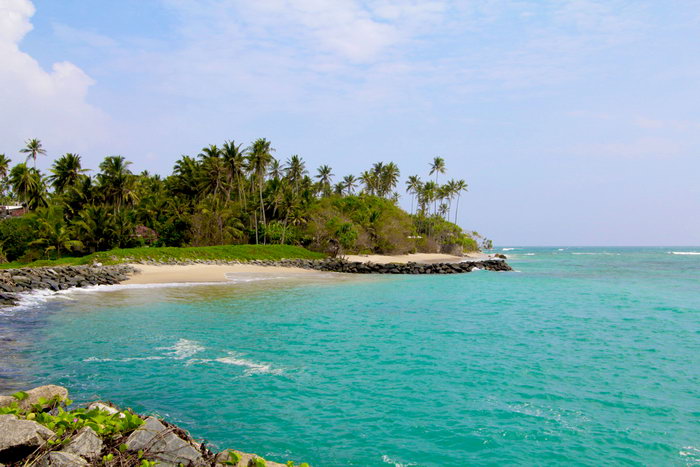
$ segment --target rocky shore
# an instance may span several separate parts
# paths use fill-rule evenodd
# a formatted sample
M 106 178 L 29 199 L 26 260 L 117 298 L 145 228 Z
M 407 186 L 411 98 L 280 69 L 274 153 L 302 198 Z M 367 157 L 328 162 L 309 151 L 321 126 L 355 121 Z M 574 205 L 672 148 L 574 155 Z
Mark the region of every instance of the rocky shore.
M 342 258 L 330 258 L 321 260 L 290 259 L 276 260 L 256 260 L 244 262 L 236 261 L 206 260 L 184 261 L 143 261 L 134 263 L 153 265 L 182 265 L 205 264 L 218 265 L 243 264 L 259 266 L 297 268 L 330 272 L 358 274 L 453 274 L 470 272 L 476 269 L 495 271 L 512 271 L 511 267 L 502 258 L 444 263 L 380 263 L 349 261 Z M 0 270 L 0 306 L 9 306 L 17 304 L 19 300 L 18 294 L 39 290 L 59 291 L 75 287 L 84 287 L 98 285 L 112 285 L 122 283 L 138 271 L 130 265 L 97 265 L 43 267 Z
M 135 264 L 158 265 L 219 265 L 242 264 L 273 267 L 289 267 L 330 272 L 361 274 L 453 274 L 470 272 L 474 270 L 507 271 L 513 270 L 504 260 L 499 258 L 483 260 L 472 260 L 459 262 L 439 263 L 419 263 L 415 262 L 401 263 L 379 263 L 352 261 L 348 261 L 342 258 L 328 258 L 321 260 L 291 259 L 275 260 L 253 260 L 244 262 L 234 261 L 205 260 L 183 261 L 144 261 L 134 262 Z
M 86 265 L 84 266 L 69 266 L 25 268 L 0 270 L 0 306 L 15 305 L 18 300 L 17 294 L 37 290 L 45 289 L 55 291 L 64 290 L 75 287 L 84 287 L 98 285 L 114 285 L 126 280 L 135 272 L 134 268 L 128 265 L 115 265 L 111 266 L 97 265 Z
M 0 466 L 81 467 L 90 465 L 155 467 L 188 466 L 285 467 L 295 463 L 280 464 L 268 461 L 259 456 L 229 449 L 218 452 L 210 450 L 205 443 L 194 439 L 184 430 L 157 417 L 137 415 L 128 409 L 122 410 L 107 402 L 96 401 L 79 408 L 69 408 L 68 390 L 60 386 L 48 385 L 6 396 L 0 396 Z M 307 463 L 298 467 L 309 467 Z

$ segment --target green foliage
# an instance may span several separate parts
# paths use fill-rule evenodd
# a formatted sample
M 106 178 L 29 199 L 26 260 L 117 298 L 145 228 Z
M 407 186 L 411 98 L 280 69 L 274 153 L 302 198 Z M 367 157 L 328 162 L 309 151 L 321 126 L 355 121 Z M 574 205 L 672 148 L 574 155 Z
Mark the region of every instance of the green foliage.
M 0 221 L 0 243 L 6 256 L 8 261 L 15 261 L 24 255 L 30 248 L 30 243 L 36 239 L 37 222 L 33 219 L 25 217 L 19 218 L 12 218 Z
M 225 465 L 232 465 L 237 466 L 241 459 L 241 456 L 237 453 L 229 449 L 228 453 L 228 457 L 226 461 L 222 462 Z
M 21 401 L 27 399 L 29 396 L 26 392 L 22 391 L 19 391 L 15 393 L 11 396 L 19 401 Z
M 66 257 L 56 260 L 42 260 L 27 264 L 15 262 L 0 265 L 0 269 L 23 267 L 32 267 L 92 264 L 96 262 L 104 264 L 116 264 L 147 260 L 164 261 L 215 260 L 239 261 L 262 260 L 299 259 L 323 259 L 325 255 L 300 247 L 288 245 L 222 245 L 220 246 L 196 247 L 148 247 L 124 249 L 116 249 L 104 252 L 99 252 L 81 257 Z
M 252 462 L 255 467 L 266 467 L 266 460 L 260 457 L 255 457 Z

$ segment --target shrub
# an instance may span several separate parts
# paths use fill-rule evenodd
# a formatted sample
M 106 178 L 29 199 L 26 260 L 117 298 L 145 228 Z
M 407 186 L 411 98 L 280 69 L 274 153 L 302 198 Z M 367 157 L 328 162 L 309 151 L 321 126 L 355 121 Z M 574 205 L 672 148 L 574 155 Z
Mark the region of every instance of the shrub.
M 20 217 L 16 218 L 11 218 L 0 221 L 0 243 L 8 261 L 14 261 L 22 257 L 30 248 L 29 244 L 36 239 L 36 231 L 38 227 L 36 221 L 27 217 Z

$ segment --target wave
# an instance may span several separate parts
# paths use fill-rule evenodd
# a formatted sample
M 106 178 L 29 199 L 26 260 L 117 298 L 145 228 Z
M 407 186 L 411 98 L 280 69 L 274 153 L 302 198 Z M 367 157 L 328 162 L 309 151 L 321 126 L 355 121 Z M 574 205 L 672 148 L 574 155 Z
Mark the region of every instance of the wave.
M 700 255 L 700 252 L 690 251 L 681 251 L 675 252 L 677 251 L 671 251 L 673 252 L 669 252 L 669 254 L 678 255 Z
M 514 248 L 510 247 L 512 248 L 502 248 L 502 251 L 510 251 L 520 249 L 518 248 Z
M 283 373 L 283 369 L 274 368 L 269 364 L 256 362 L 243 358 L 242 355 L 234 352 L 229 352 L 229 356 L 219 358 L 212 360 L 215 362 L 243 367 L 245 368 L 244 373 L 245 376 L 249 376 L 253 374 L 271 374 L 275 375 Z
M 193 356 L 200 352 L 204 351 L 206 347 L 204 347 L 197 342 L 186 339 L 181 339 L 171 347 L 159 347 L 158 350 L 169 350 L 171 351 L 168 355 L 177 360 L 182 360 Z
M 383 462 L 394 466 L 395 467 L 406 467 L 418 465 L 414 463 L 403 463 L 395 460 L 386 455 L 382 455 L 382 460 Z
M 163 356 L 150 356 L 146 357 L 129 357 L 113 359 L 114 358 L 109 358 L 89 357 L 83 360 L 85 362 L 122 362 L 139 361 L 158 360 L 162 360 L 168 358 Z
M 570 254 L 575 255 L 602 255 L 613 256 L 617 256 L 621 255 L 621 253 L 601 252 L 573 252 Z

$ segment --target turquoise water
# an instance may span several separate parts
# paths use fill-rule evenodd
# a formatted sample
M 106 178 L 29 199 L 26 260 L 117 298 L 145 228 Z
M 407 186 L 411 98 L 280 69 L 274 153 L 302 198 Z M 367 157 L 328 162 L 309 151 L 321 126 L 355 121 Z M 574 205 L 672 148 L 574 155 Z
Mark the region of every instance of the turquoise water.
M 675 255 L 669 251 L 700 252 L 700 248 L 592 249 L 525 248 L 506 251 L 517 273 L 485 272 L 446 276 L 367 276 L 349 280 L 319 279 L 307 284 L 283 279 L 273 288 L 269 283 L 129 289 L 68 294 L 0 315 L 0 356 L 3 362 L 0 383 L 7 387 L 54 383 L 68 386 L 76 400 L 103 398 L 139 411 L 160 414 L 219 447 L 231 446 L 279 461 L 306 461 L 315 466 L 610 465 L 700 465 L 700 255 Z

